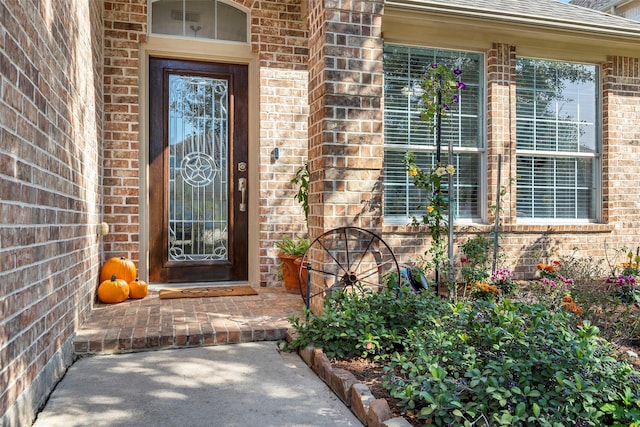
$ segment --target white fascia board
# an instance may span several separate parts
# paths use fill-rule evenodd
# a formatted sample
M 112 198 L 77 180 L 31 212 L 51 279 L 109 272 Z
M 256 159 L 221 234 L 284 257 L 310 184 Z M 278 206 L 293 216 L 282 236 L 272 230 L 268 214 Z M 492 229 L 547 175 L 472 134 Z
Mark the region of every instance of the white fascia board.
M 401 9 L 418 11 L 479 19 L 487 21 L 498 21 L 533 26 L 551 28 L 562 30 L 576 31 L 586 33 L 593 33 L 613 36 L 624 37 L 640 38 L 640 29 L 635 29 L 605 25 L 599 25 L 594 23 L 578 22 L 566 19 L 543 17 L 539 17 L 531 15 L 508 12 L 502 12 L 498 13 L 494 10 L 485 9 L 477 7 L 470 8 L 459 5 L 451 5 L 439 3 L 428 3 L 418 0 L 388 0 L 384 3 L 390 7 Z

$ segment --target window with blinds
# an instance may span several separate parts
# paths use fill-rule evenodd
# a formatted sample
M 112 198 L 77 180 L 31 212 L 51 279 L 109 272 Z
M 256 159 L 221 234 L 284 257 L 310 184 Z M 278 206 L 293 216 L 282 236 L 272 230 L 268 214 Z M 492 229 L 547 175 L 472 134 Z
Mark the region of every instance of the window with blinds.
M 384 213 L 386 222 L 405 223 L 413 216 L 420 218 L 425 212 L 427 195 L 413 185 L 413 180 L 403 169 L 403 159 L 406 152 L 410 151 L 415 153 L 420 167 L 427 169 L 436 163 L 436 132 L 432 126 L 421 120 L 421 80 L 425 77 L 427 69 L 434 63 L 445 64 L 449 69 L 460 68 L 466 89 L 459 91 L 459 103 L 442 122 L 441 143 L 441 163 L 446 164 L 450 163 L 455 166 L 453 202 L 455 218 L 479 219 L 480 215 L 482 168 L 484 146 L 483 137 L 483 55 L 478 53 L 444 50 L 390 44 L 386 44 L 384 54 L 384 69 L 385 75 L 384 90 L 385 180 Z M 450 140 L 453 145 L 453 160 L 448 160 L 448 147 Z M 443 191 L 448 192 L 446 185 Z
M 592 221 L 597 219 L 598 205 L 598 176 L 600 168 L 600 148 L 597 125 L 598 109 L 598 67 L 593 65 L 524 58 L 518 58 L 516 71 L 517 159 L 517 217 L 523 220 L 547 219 Z

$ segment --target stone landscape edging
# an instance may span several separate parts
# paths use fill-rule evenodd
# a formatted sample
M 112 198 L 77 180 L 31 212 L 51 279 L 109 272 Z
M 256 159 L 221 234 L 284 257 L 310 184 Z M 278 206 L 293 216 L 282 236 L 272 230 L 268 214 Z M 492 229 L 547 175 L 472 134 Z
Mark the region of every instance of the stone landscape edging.
M 344 369 L 333 367 L 330 361 L 321 348 L 317 348 L 310 344 L 303 348 L 299 349 L 298 353 L 301 358 L 319 378 L 323 380 L 335 394 L 366 427 L 412 427 L 406 419 L 399 417 L 393 417 L 387 400 L 382 398 L 375 398 L 367 385 L 362 383 L 350 372 Z M 289 330 L 286 335 L 287 342 L 294 340 L 295 330 Z

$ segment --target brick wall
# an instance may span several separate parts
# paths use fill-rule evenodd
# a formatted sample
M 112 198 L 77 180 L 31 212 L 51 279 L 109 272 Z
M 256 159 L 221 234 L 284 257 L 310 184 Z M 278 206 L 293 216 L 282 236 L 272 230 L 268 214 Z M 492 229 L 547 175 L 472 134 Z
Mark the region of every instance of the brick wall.
M 139 199 L 139 65 L 139 47 L 146 40 L 147 24 L 147 0 L 104 0 L 104 173 L 103 177 L 104 199 L 104 219 L 110 226 L 110 234 L 104 237 L 104 259 L 116 256 L 124 256 L 130 258 L 138 265 L 139 253 L 139 219 L 138 215 Z
M 278 276 L 279 262 L 277 258 L 278 248 L 274 245 L 285 236 L 302 237 L 308 234 L 304 214 L 299 203 L 293 199 L 298 190 L 291 182 L 300 166 L 306 161 L 308 148 L 308 73 L 307 69 L 308 53 L 306 24 L 300 0 L 257 1 L 252 12 L 252 48 L 259 54 L 260 76 L 260 182 L 259 196 L 260 282 L 261 286 L 279 285 Z M 274 151 L 278 147 L 280 157 L 275 159 Z
M 0 4 L 0 147 L 0 347 L 0 423 L 4 426 L 30 425 L 39 407 L 72 360 L 72 338 L 76 329 L 86 318 L 93 300 L 100 258 L 97 225 L 101 220 L 100 197 L 102 114 L 102 2 L 93 0 L 78 2 L 29 2 L 5 1 Z
M 339 226 L 354 225 L 373 230 L 381 228 L 383 140 L 383 111 L 382 107 L 383 81 L 383 47 L 381 30 L 383 1 L 328 1 L 315 2 L 310 14 L 310 117 L 310 171 L 313 177 L 310 208 L 310 233 L 313 238 L 325 231 Z
M 640 58 L 612 57 L 602 66 L 604 87 L 603 108 L 604 121 L 603 130 L 605 140 L 609 142 L 605 147 L 604 153 L 605 201 L 605 214 L 608 221 L 617 224 L 619 231 L 636 229 L 640 207 L 640 200 L 632 195 L 640 183 L 640 169 L 637 161 L 640 157 Z
M 505 186 L 506 191 L 501 200 L 501 231 L 499 241 L 504 264 L 514 269 L 519 279 L 534 277 L 536 263 L 560 255 L 603 260 L 614 255 L 615 251 L 625 247 L 635 250 L 640 244 L 640 202 L 633 189 L 640 187 L 640 167 L 636 164 L 640 154 L 640 92 L 640 58 L 612 57 L 601 66 L 603 86 L 603 134 L 602 173 L 603 223 L 583 225 L 569 224 L 556 226 L 540 225 L 519 225 L 516 220 L 515 185 L 508 185 L 516 180 L 515 137 L 515 60 L 518 47 L 495 43 L 486 53 L 488 65 L 487 85 L 487 150 L 488 168 L 487 195 L 490 223 L 473 226 L 458 226 L 454 228 L 456 253 L 460 243 L 477 233 L 485 233 L 490 239 L 494 218 L 492 211 L 497 201 L 497 156 L 502 153 L 503 159 L 500 185 Z M 404 262 L 413 261 L 428 248 L 428 240 L 420 237 L 420 230 L 399 226 L 384 226 L 384 236 L 393 248 L 398 248 L 396 255 Z M 511 110 L 503 107 L 510 104 Z
M 382 106 L 383 85 L 382 1 L 310 1 L 309 24 L 310 29 L 309 90 L 310 115 L 309 128 L 309 157 L 311 178 L 309 228 L 312 239 L 331 229 L 342 226 L 357 226 L 374 231 L 380 231 L 382 224 L 383 111 Z M 313 265 L 321 265 L 326 254 L 318 249 L 309 255 Z M 312 294 L 321 289 L 321 278 L 316 273 L 312 277 Z M 317 300 L 313 309 L 317 311 L 321 309 Z
M 508 190 L 499 199 L 501 220 L 505 224 L 512 224 L 515 220 L 516 205 L 514 187 L 509 186 L 510 180 L 515 178 L 515 168 L 514 155 L 516 146 L 515 109 L 504 108 L 505 105 L 515 105 L 515 78 L 516 56 L 515 47 L 504 44 L 494 43 L 491 50 L 487 54 L 488 67 L 487 72 L 487 109 L 489 113 L 487 119 L 487 148 L 487 169 L 488 173 L 487 188 L 489 212 L 488 219 L 491 224 L 495 221 L 495 216 L 498 205 L 499 186 Z M 500 160 L 500 175 L 498 177 L 499 161 Z
M 236 2 L 251 10 L 251 49 L 259 56 L 260 100 L 260 183 L 259 194 L 260 284 L 266 286 L 276 285 L 278 268 L 275 243 L 285 235 L 304 235 L 306 231 L 303 212 L 293 197 L 297 190 L 289 183 L 307 156 L 307 118 L 308 114 L 307 85 L 307 31 L 300 0 L 256 1 L 245 0 Z M 111 233 L 105 239 L 105 257 L 126 256 L 138 263 L 140 219 L 138 215 L 139 197 L 139 144 L 138 89 L 140 84 L 138 72 L 140 44 L 146 41 L 147 0 L 105 0 L 105 159 L 104 184 L 105 220 L 111 225 Z M 273 154 L 277 146 L 281 158 L 276 160 Z

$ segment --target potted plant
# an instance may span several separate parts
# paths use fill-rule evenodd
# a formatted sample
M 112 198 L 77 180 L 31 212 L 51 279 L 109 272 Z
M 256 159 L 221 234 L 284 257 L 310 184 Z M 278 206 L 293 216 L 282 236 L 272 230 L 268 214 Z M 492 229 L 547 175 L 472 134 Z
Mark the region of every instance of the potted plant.
M 281 271 L 287 291 L 293 293 L 299 293 L 301 288 L 301 284 L 299 280 L 299 274 L 302 258 L 311 243 L 307 238 L 303 238 L 295 240 L 287 236 L 275 245 L 281 250 L 279 256 L 281 263 Z M 297 169 L 295 177 L 291 181 L 291 183 L 298 186 L 298 191 L 294 197 L 302 206 L 305 216 L 305 220 L 308 226 L 308 200 L 309 174 L 308 161 Z
M 305 162 L 297 171 L 296 175 L 291 182 L 293 184 L 298 185 L 298 193 L 293 197 L 299 202 L 303 208 L 305 216 L 305 220 L 308 230 L 308 212 L 309 208 L 308 201 L 309 181 L 310 175 L 308 162 Z M 296 266 L 296 270 L 300 272 L 298 276 L 300 283 L 300 288 L 302 291 L 302 295 L 306 300 L 307 282 L 307 276 L 308 272 L 306 263 L 302 266 L 302 257 L 294 262 Z M 307 248 L 311 242 L 307 240 Z
M 304 238 L 295 240 L 290 237 L 286 236 L 280 241 L 275 244 L 281 252 L 278 255 L 281 261 L 281 269 L 286 291 L 292 293 L 300 293 L 300 286 L 298 274 L 300 263 L 296 264 L 296 260 L 300 260 L 308 248 L 310 243 L 308 239 Z
M 300 203 L 303 209 L 305 216 L 305 220 L 308 228 L 308 201 L 309 179 L 309 169 L 308 162 L 305 162 L 297 171 L 295 177 L 291 180 L 291 184 L 298 185 L 298 191 L 294 198 L 296 200 Z

